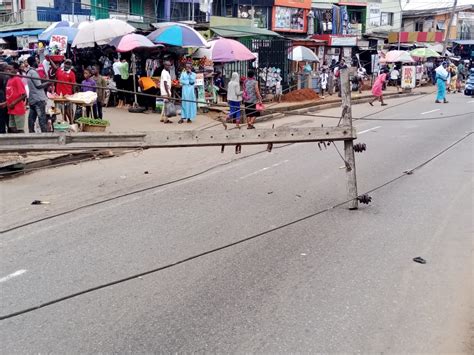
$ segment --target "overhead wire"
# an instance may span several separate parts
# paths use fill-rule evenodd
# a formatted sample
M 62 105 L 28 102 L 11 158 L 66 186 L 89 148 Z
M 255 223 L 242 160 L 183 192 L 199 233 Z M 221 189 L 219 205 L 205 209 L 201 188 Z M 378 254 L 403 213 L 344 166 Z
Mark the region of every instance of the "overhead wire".
M 180 260 L 155 268 L 123 278 L 119 279 L 64 296 L 56 299 L 4 315 L 0 316 L 0 320 L 4 320 L 9 319 L 33 312 L 37 310 L 75 298 L 79 296 L 103 289 L 145 276 L 153 274 L 205 256 L 219 252 L 264 236 L 310 219 L 322 214 L 343 206 L 355 200 L 352 198 L 305 216 L 253 235 L 225 245 L 202 252 Z M 413 168 L 402 173 L 402 174 L 379 185 L 358 196 L 374 192 L 397 181 L 406 176 L 412 175 L 413 172 L 425 166 L 457 145 L 472 135 L 473 132 L 469 132 L 430 158 L 419 164 Z

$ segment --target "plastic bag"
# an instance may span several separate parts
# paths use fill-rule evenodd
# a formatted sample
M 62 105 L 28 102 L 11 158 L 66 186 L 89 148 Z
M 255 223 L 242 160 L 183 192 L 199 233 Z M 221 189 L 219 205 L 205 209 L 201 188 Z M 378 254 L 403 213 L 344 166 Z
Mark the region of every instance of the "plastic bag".
M 259 111 L 264 111 L 265 109 L 265 107 L 263 103 L 257 103 L 256 106 L 256 110 Z
M 165 113 L 166 117 L 173 117 L 177 115 L 177 112 L 175 104 L 171 102 L 169 102 L 165 104 Z

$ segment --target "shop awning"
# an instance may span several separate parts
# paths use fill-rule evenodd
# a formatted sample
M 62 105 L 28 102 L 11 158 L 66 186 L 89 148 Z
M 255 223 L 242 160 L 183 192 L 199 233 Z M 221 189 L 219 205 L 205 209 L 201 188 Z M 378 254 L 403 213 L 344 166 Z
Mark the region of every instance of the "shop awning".
M 275 32 L 266 29 L 254 27 L 240 26 L 218 26 L 216 27 L 211 27 L 211 30 L 216 33 L 216 34 L 225 38 L 236 38 L 258 36 L 283 37 Z
M 474 40 L 457 40 L 453 41 L 453 43 L 461 45 L 474 45 Z
M 0 38 L 10 37 L 27 36 L 36 36 L 40 34 L 45 30 L 43 29 L 35 29 L 33 30 L 22 30 L 6 32 L 0 32 Z

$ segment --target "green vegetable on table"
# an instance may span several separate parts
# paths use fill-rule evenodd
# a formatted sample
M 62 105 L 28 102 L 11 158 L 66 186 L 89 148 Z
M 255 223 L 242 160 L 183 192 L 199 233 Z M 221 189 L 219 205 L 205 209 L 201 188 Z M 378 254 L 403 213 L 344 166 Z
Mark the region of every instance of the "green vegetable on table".
M 95 119 L 86 117 L 82 117 L 78 119 L 77 122 L 82 124 L 100 126 L 109 126 L 110 124 L 111 123 L 107 120 L 101 119 Z

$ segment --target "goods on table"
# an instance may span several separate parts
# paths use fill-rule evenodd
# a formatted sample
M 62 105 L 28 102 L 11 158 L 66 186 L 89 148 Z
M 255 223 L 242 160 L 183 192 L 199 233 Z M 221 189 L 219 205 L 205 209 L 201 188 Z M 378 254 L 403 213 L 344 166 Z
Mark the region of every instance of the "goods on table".
M 82 117 L 77 120 L 77 122 L 81 124 L 83 133 L 84 132 L 101 132 L 105 131 L 106 127 L 110 125 L 110 121 L 101 119 L 95 119 L 86 117 Z
M 97 98 L 97 93 L 95 92 L 88 91 L 86 92 L 74 93 L 76 94 L 67 96 L 65 97 L 71 102 L 81 104 L 91 104 L 96 102 Z
M 309 100 L 314 100 L 319 99 L 319 95 L 312 89 L 303 89 L 292 91 L 282 96 L 282 101 L 287 102 L 295 102 Z

